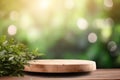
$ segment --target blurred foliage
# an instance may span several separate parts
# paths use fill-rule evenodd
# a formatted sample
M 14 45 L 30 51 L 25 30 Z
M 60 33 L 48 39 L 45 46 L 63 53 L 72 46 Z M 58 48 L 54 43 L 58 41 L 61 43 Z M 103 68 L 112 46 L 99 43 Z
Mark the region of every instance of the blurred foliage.
M 0 0 L 0 35 L 5 34 L 9 36 L 10 37 L 15 37 L 18 41 L 22 41 L 24 43 L 31 49 L 38 47 L 41 52 L 45 53 L 44 59 L 49 58 L 53 59 L 53 58 L 74 59 L 87 59 L 96 61 L 98 69 L 99 68 L 115 68 L 120 67 L 120 22 L 120 13 L 119 9 L 120 5 L 120 1 L 118 0 Z

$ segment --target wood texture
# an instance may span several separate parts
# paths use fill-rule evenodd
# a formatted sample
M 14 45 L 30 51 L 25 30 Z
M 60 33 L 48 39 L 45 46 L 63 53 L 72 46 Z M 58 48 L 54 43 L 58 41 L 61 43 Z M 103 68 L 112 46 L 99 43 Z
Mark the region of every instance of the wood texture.
M 120 69 L 99 69 L 95 71 L 92 71 L 94 72 L 84 74 L 80 73 L 76 73 L 64 74 L 66 73 L 62 74 L 54 74 L 46 73 L 48 74 L 42 73 L 28 73 L 30 74 L 26 73 L 24 77 L 0 77 L 0 80 L 120 80 Z
M 88 72 L 96 70 L 96 65 L 94 61 L 84 60 L 64 60 L 60 59 L 62 60 L 54 59 L 52 60 L 35 60 L 29 61 L 30 65 L 28 67 L 26 64 L 25 69 L 25 71 L 35 72 L 39 72 L 52 73 L 62 73 L 77 72 Z

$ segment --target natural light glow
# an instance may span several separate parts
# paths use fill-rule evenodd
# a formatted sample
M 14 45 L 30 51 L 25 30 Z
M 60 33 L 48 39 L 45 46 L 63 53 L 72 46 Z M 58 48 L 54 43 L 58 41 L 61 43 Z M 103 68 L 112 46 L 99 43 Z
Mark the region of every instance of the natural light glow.
M 22 28 L 25 29 L 29 28 L 32 24 L 33 23 L 31 17 L 27 14 L 23 13 L 21 17 L 20 22 Z
M 111 35 L 112 33 L 112 28 L 110 27 L 106 27 L 101 30 L 102 39 L 103 41 L 107 41 Z
M 86 19 L 82 18 L 80 18 L 79 20 L 78 18 L 77 24 L 78 28 L 82 30 L 84 30 L 88 28 L 88 23 Z
M 47 9 L 49 7 L 50 3 L 50 1 L 48 0 L 38 0 L 38 7 L 43 10 Z
M 104 28 L 105 24 L 104 23 L 104 19 L 97 19 L 93 22 L 93 26 L 96 28 L 97 28 L 101 29 Z
M 88 41 L 91 43 L 95 43 L 97 41 L 97 37 L 96 33 L 90 33 L 88 36 Z
M 113 1 L 111 0 L 104 0 L 104 5 L 109 8 L 111 8 L 113 5 Z
M 99 28 L 99 29 L 103 29 L 107 27 L 112 27 L 113 23 L 114 23 L 112 19 L 111 18 L 107 18 L 105 19 L 96 19 L 93 24 L 93 26 Z
M 68 9 L 72 9 L 74 6 L 74 1 L 72 0 L 65 0 L 65 7 Z
M 94 27 L 97 28 L 101 29 L 101 33 L 102 39 L 103 41 L 107 41 L 111 35 L 112 33 L 112 26 L 114 22 L 113 21 L 111 18 L 108 18 L 104 19 L 96 19 L 93 24 Z
M 13 20 L 17 20 L 18 18 L 18 13 L 15 11 L 11 11 L 10 14 L 10 19 Z
M 108 48 L 111 52 L 116 50 L 117 48 L 117 46 L 116 42 L 112 41 L 111 40 L 108 44 Z
M 63 23 L 63 18 L 60 17 L 62 16 L 56 16 L 51 20 L 51 24 L 52 26 L 57 28 L 58 27 Z
M 8 28 L 8 34 L 11 35 L 15 35 L 17 31 L 17 29 L 15 25 L 10 25 Z
M 106 24 L 111 27 L 114 23 L 113 19 L 109 17 L 110 18 L 106 18 L 105 21 Z
M 32 42 L 38 39 L 38 36 L 40 36 L 40 33 L 36 28 L 32 27 L 28 29 L 28 38 L 30 42 Z
M 60 19 L 56 19 L 56 18 L 52 20 L 51 25 L 55 27 L 60 25 L 61 21 L 60 23 Z

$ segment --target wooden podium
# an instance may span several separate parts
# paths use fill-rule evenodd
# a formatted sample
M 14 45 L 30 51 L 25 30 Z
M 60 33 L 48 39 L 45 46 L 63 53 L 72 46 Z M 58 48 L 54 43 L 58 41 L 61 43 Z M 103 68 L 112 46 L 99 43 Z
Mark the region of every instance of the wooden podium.
M 90 72 L 96 70 L 96 63 L 94 61 L 84 60 L 70 60 L 66 59 L 68 60 L 64 59 L 53 59 L 49 60 L 45 59 L 47 60 L 33 60 L 28 62 L 29 64 L 30 65 L 25 65 L 25 67 L 24 71 L 32 72 L 36 72 L 51 73 L 66 73 L 81 72 Z

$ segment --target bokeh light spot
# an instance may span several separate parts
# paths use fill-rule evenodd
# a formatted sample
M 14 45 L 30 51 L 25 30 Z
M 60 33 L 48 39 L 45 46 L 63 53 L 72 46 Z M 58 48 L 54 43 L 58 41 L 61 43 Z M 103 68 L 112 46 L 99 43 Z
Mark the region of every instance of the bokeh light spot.
M 105 21 L 105 23 L 110 26 L 112 26 L 114 23 L 113 19 L 109 17 L 110 18 L 106 18 Z
M 84 30 L 88 28 L 88 23 L 86 19 L 82 18 L 80 18 L 79 20 L 78 18 L 77 24 L 78 28 L 82 30 Z
M 117 45 L 116 42 L 112 41 L 111 40 L 108 44 L 108 49 L 112 52 L 116 50 L 117 49 Z
M 95 43 L 97 41 L 97 37 L 96 33 L 90 33 L 88 36 L 88 41 L 91 43 Z
M 10 25 L 8 28 L 8 34 L 11 35 L 15 35 L 17 31 L 17 29 L 15 25 Z
M 111 0 L 104 0 L 104 5 L 109 8 L 111 8 L 113 5 L 113 1 Z

